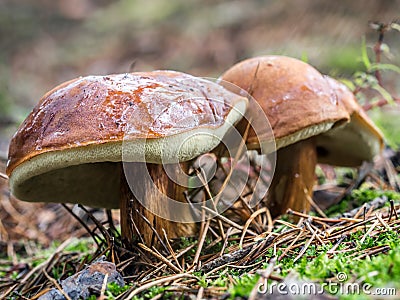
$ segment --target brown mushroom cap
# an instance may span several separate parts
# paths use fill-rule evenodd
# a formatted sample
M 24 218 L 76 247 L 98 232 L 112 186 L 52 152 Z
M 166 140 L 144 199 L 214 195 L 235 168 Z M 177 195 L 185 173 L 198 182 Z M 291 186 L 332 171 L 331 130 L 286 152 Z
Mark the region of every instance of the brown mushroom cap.
M 369 161 L 383 149 L 384 143 L 383 136 L 381 132 L 370 119 L 363 109 L 358 103 L 353 93 L 342 83 L 326 75 L 326 79 L 331 87 L 341 105 L 344 106 L 350 115 L 350 122 L 341 127 L 332 130 L 318 137 L 317 142 L 317 147 L 324 150 L 320 151 L 319 162 L 342 166 L 349 166 L 349 167 L 361 165 L 362 161 Z
M 129 147 L 130 157 L 134 157 L 135 151 L 141 155 L 143 140 L 146 139 L 146 147 L 144 151 L 146 162 L 155 163 L 174 161 L 186 161 L 212 149 L 219 143 L 225 132 L 241 118 L 247 106 L 247 99 L 236 95 L 214 83 L 179 72 L 169 71 L 148 72 L 100 76 L 81 77 L 62 84 L 45 94 L 15 134 L 10 144 L 7 168 L 12 193 L 21 200 L 30 201 L 79 203 L 92 206 L 111 208 L 118 206 L 120 174 L 116 162 L 121 162 L 123 145 Z
M 245 60 L 235 65 L 223 74 L 221 79 L 232 83 L 249 92 L 257 101 L 264 111 L 271 125 L 275 137 L 277 150 L 294 143 L 320 134 L 348 121 L 349 116 L 345 109 L 339 105 L 337 99 L 332 94 L 331 89 L 324 77 L 313 67 L 299 60 L 283 56 L 263 56 Z M 247 141 L 249 149 L 259 149 L 259 142 L 254 132 L 250 130 Z M 238 126 L 243 126 L 243 122 Z

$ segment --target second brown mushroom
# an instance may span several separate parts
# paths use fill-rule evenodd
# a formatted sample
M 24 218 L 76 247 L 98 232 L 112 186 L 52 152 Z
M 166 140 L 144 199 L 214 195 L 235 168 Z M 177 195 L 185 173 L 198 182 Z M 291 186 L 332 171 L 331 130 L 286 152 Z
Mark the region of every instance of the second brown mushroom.
M 233 66 L 224 73 L 221 79 L 232 83 L 247 91 L 261 106 L 270 122 L 276 140 L 277 158 L 275 173 L 269 188 L 267 204 L 273 216 L 285 213 L 288 208 L 299 211 L 309 211 L 315 177 L 315 167 L 318 162 L 330 163 L 336 165 L 354 166 L 358 165 L 364 160 L 370 160 L 382 149 L 382 137 L 365 114 L 358 108 L 353 110 L 355 104 L 344 99 L 338 99 L 344 96 L 321 74 L 314 68 L 308 64 L 293 58 L 282 56 L 262 56 L 245 60 Z M 254 132 L 250 130 L 247 141 L 247 148 L 252 149 L 259 149 L 263 141 L 258 138 Z M 242 120 L 237 126 L 240 131 L 244 132 L 248 121 Z M 359 137 L 348 145 L 348 138 Z

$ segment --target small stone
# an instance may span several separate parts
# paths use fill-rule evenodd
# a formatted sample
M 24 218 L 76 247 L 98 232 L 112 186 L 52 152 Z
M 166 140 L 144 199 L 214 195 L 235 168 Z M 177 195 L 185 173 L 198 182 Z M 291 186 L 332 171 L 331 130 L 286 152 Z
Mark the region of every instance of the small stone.
M 66 299 L 62 294 L 61 292 L 54 288 L 50 290 L 50 291 L 43 295 L 38 298 L 38 300 L 66 300 Z
M 61 286 L 63 290 L 72 300 L 85 299 L 95 292 L 99 292 L 101 290 L 106 273 L 108 275 L 107 284 L 113 282 L 121 286 L 125 285 L 124 281 L 120 273 L 116 269 L 116 265 L 110 262 L 104 261 L 105 257 L 103 256 L 81 271 L 61 281 Z M 64 300 L 65 298 L 58 290 L 54 289 L 41 296 L 38 300 L 45 300 L 49 299 Z

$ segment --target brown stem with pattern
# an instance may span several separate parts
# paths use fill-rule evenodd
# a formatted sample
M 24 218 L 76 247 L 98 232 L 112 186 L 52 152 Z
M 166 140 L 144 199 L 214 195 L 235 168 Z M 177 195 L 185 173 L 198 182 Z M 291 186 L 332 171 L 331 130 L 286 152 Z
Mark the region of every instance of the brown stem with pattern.
M 291 208 L 293 210 L 301 212 L 310 210 L 310 201 L 306 198 L 312 196 L 312 192 L 315 181 L 315 169 L 317 162 L 317 152 L 314 138 L 310 138 L 277 150 L 277 159 L 275 172 L 268 193 L 268 206 L 273 217 L 286 213 L 287 209 Z
M 157 235 L 163 239 L 164 235 L 162 229 L 164 229 L 169 239 L 174 238 L 193 236 L 195 233 L 195 223 L 179 223 L 168 220 L 155 215 L 141 204 L 134 195 L 126 179 L 126 174 L 121 166 L 121 179 L 120 212 L 121 232 L 122 240 L 126 248 L 130 249 L 135 242 L 143 242 L 148 246 L 154 244 L 157 248 L 161 244 Z M 155 187 L 162 193 L 166 195 L 170 198 L 180 202 L 187 202 L 184 193 L 186 187 L 181 186 L 173 182 L 165 171 L 162 165 L 146 163 L 149 176 L 143 176 L 141 168 L 135 168 L 135 163 L 129 163 L 129 172 L 130 180 L 135 180 L 136 195 L 142 195 L 147 207 L 157 209 L 161 205 L 164 216 L 173 216 L 177 213 L 167 203 L 163 203 L 159 198 L 159 194 L 156 192 Z M 181 163 L 181 168 L 187 173 L 188 163 Z M 187 218 L 191 216 L 189 205 L 187 205 L 187 209 L 182 213 L 187 214 Z

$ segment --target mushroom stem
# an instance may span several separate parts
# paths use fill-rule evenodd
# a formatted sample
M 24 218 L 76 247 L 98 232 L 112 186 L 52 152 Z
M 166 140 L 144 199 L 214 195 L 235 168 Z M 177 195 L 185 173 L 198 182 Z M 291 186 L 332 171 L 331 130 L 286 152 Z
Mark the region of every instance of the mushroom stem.
M 121 226 L 121 237 L 124 244 L 128 250 L 134 245 L 135 241 L 141 241 L 148 245 L 154 244 L 156 246 L 160 244 L 157 237 L 164 238 L 163 229 L 164 229 L 169 239 L 172 238 L 193 236 L 195 232 L 195 223 L 180 223 L 168 220 L 155 215 L 141 204 L 136 198 L 127 182 L 124 171 L 121 170 L 120 218 Z M 146 163 L 149 176 L 144 176 L 140 168 L 136 168 L 134 163 L 129 163 L 129 176 L 134 176 L 135 184 L 135 195 L 142 195 L 147 207 L 151 209 L 156 209 L 162 205 L 164 216 L 172 216 L 176 215 L 176 211 L 166 203 L 162 203 L 165 199 L 161 200 L 158 191 L 164 194 L 170 198 L 180 202 L 186 202 L 184 194 L 186 187 L 181 186 L 171 180 L 162 165 Z M 183 172 L 187 172 L 188 167 L 188 163 L 180 163 Z M 186 210 L 182 213 L 191 215 L 191 213 L 188 205 Z
M 277 152 L 276 170 L 269 189 L 268 196 L 268 207 L 270 208 L 271 214 L 275 217 L 286 212 L 290 208 L 293 210 L 302 212 L 310 210 L 310 202 L 307 198 L 312 196 L 312 192 L 315 179 L 315 169 L 317 161 L 317 152 L 315 143 L 315 139 L 311 138 L 296 143 L 280 149 Z

